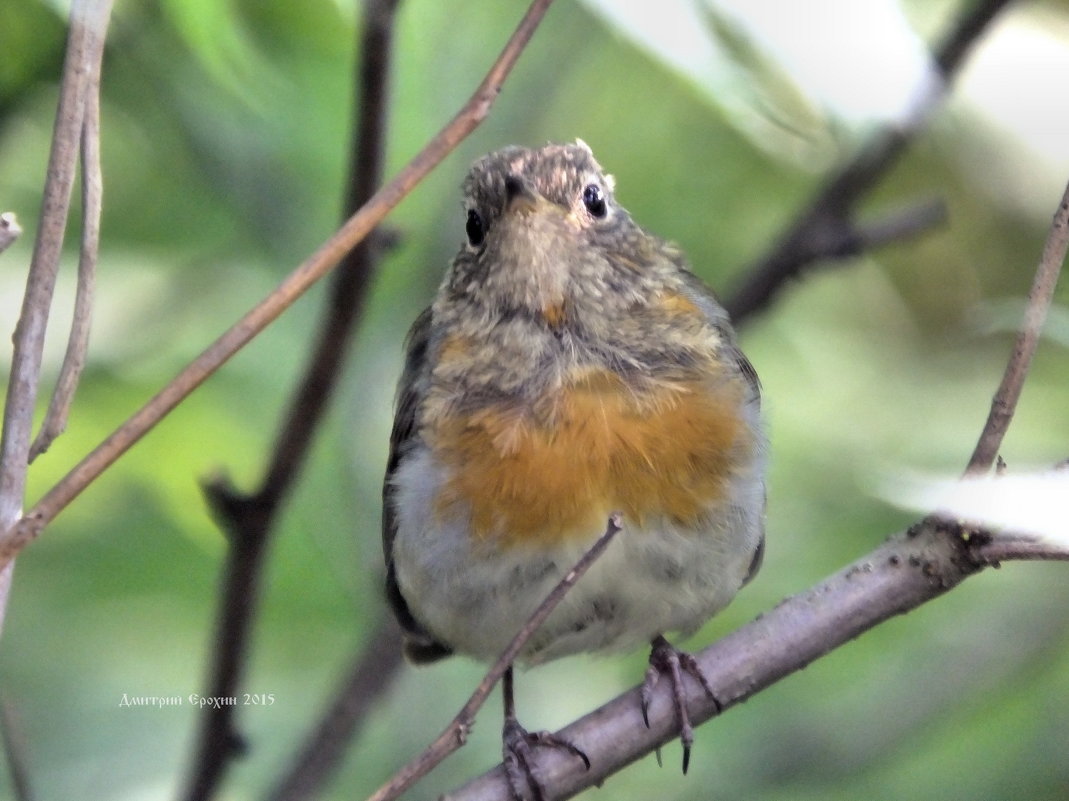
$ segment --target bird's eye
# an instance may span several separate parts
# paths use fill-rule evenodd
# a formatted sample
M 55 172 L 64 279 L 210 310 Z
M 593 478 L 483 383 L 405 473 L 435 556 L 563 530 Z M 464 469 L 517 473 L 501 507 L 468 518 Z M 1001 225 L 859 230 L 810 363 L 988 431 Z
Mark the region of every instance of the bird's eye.
M 466 230 L 468 240 L 471 246 L 476 247 L 480 246 L 483 242 L 485 238 L 485 229 L 482 218 L 477 211 L 473 209 L 469 209 L 467 213 Z
M 607 206 L 604 193 L 600 186 L 596 184 L 588 184 L 583 191 L 583 202 L 588 212 L 593 216 L 597 218 L 601 218 L 605 216 L 607 212 Z

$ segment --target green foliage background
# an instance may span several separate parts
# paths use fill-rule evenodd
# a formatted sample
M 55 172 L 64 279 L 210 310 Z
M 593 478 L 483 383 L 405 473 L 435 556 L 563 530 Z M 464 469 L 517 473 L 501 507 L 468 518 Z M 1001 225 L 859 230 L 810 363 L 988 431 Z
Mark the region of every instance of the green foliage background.
M 850 154 L 862 135 L 796 95 L 789 78 L 759 58 L 744 67 L 777 90 L 783 129 L 797 131 L 821 156 L 804 161 L 753 141 L 735 113 L 585 6 L 561 0 L 551 11 L 485 124 L 390 217 L 402 240 L 382 265 L 335 405 L 273 545 L 246 690 L 274 694 L 274 705 L 239 709 L 250 752 L 233 770 L 222 798 L 257 798 L 270 786 L 384 608 L 380 599 L 379 490 L 402 338 L 463 234 L 456 189 L 470 160 L 503 144 L 584 138 L 617 179 L 618 197 L 646 227 L 683 244 L 700 274 L 725 293 L 804 202 L 829 166 Z M 99 297 L 89 363 L 67 434 L 32 467 L 29 500 L 38 496 L 326 237 L 337 224 L 351 117 L 350 86 L 358 15 L 342 0 L 119 0 L 109 35 L 103 90 L 105 212 Z M 821 271 L 792 286 L 742 333 L 744 346 L 763 378 L 772 443 L 767 562 L 757 581 L 690 643 L 696 648 L 840 568 L 916 517 L 879 499 L 873 487 L 904 469 L 960 471 L 983 423 L 1064 175 L 1050 174 L 1020 156 L 1020 145 L 962 103 L 951 103 L 861 212 L 870 218 L 930 194 L 947 199 L 950 223 L 926 236 Z M 94 485 L 20 558 L 0 655 L 0 690 L 20 721 L 40 798 L 169 799 L 187 767 L 196 712 L 187 697 L 203 691 L 224 542 L 202 504 L 197 480 L 223 469 L 245 488 L 256 480 L 318 319 L 320 287 L 253 343 Z M 1064 798 L 1069 787 L 1069 583 L 1062 565 L 1014 564 L 971 580 L 945 598 L 879 628 L 700 730 L 690 777 L 678 776 L 678 746 L 667 747 L 663 771 L 649 758 L 590 796 L 669 799 Z M 1 258 L 0 329 L 13 330 L 36 223 L 62 58 L 65 12 L 54 2 L 28 0 L 5 8 L 0 63 L 0 207 L 17 211 L 28 233 Z M 387 173 L 398 169 L 465 101 L 519 18 L 522 3 L 403 0 L 398 25 Z M 441 729 L 481 676 L 481 667 L 458 659 L 429 669 L 405 668 L 371 719 L 328 798 L 362 798 Z M 1012 468 L 1049 465 L 1068 455 L 1069 337 L 1064 288 L 1003 453 Z M 520 676 L 520 716 L 531 728 L 556 728 L 641 679 L 645 654 L 567 660 Z M 421 784 L 411 797 L 433 797 L 499 760 L 497 702 L 485 709 L 468 747 Z M 44 373 L 55 376 L 73 289 L 74 249 L 69 248 Z M 1063 30 L 1069 25 L 1066 3 L 1016 8 L 1006 18 Z M 925 37 L 940 29 L 958 4 L 916 2 L 905 9 Z M 1041 99 L 1059 83 L 1038 64 L 1033 80 L 1012 90 Z M 180 696 L 177 708 L 123 707 L 123 696 Z M 1050 95 L 1051 127 L 1069 135 L 1062 97 Z

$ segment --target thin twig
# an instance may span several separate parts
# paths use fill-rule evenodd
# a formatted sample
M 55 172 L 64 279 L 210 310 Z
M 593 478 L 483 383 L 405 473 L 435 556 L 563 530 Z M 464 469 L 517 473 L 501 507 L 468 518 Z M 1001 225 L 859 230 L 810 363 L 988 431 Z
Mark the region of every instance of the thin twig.
M 16 215 L 12 212 L 0 213 L 0 254 L 13 244 L 22 233 L 22 229 L 17 220 Z
M 937 521 L 929 520 L 891 538 L 885 544 L 809 590 L 792 597 L 695 655 L 714 692 L 712 699 L 696 683 L 687 690 L 688 717 L 697 725 L 744 701 L 889 618 L 907 612 L 951 590 L 968 577 L 989 566 L 992 545 L 979 545 L 988 539 L 973 536 L 971 542 L 953 536 Z M 669 687 L 658 688 L 649 709 L 649 728 L 643 722 L 640 688 L 635 687 L 557 733 L 582 748 L 592 762 L 589 771 L 568 755 L 551 748 L 539 752 L 537 768 L 548 796 L 560 800 L 593 786 L 678 736 L 678 723 Z M 511 788 L 501 765 L 441 798 L 445 801 L 512 801 Z M 1003 559 L 1055 558 L 1006 551 Z M 990 543 L 998 542 L 999 534 L 990 533 Z M 1064 547 L 1057 558 L 1069 558 Z
M 392 801 L 446 758 L 464 744 L 476 714 L 485 702 L 493 688 L 513 663 L 529 639 L 548 617 L 572 587 L 604 551 L 621 528 L 620 516 L 615 514 L 610 517 L 605 531 L 542 602 L 481 681 L 472 695 L 447 727 L 420 755 L 405 766 L 371 796 L 368 801 Z
M 30 448 L 29 458 L 31 462 L 39 455 L 45 452 L 51 444 L 65 429 L 70 409 L 85 362 L 88 348 L 98 253 L 103 184 L 100 160 L 100 62 L 88 77 L 85 92 L 85 105 L 81 136 L 82 216 L 82 233 L 74 311 L 68 343 L 58 379 L 43 423 Z
M 861 148 L 855 157 L 824 183 L 807 206 L 762 259 L 744 271 L 742 283 L 724 304 L 735 323 L 765 308 L 785 284 L 808 266 L 821 259 L 850 254 L 828 249 L 828 245 L 841 242 L 850 227 L 850 217 L 859 201 L 886 173 L 931 118 L 975 42 L 1010 0 L 982 0 L 967 9 L 956 21 L 935 51 L 934 63 L 938 73 L 926 85 L 919 87 L 917 97 L 908 119 L 887 126 L 874 133 Z
M 79 141 L 83 125 L 86 91 L 90 75 L 98 73 L 112 0 L 74 0 L 71 7 L 69 35 L 39 224 L 21 312 L 13 337 L 13 354 L 6 399 L 0 449 L 0 571 L 0 629 L 3 623 L 11 577 L 10 560 L 19 550 L 17 524 L 24 497 L 33 415 L 37 395 L 46 328 L 53 295 L 69 208 Z
M 1067 185 L 1060 204 L 1054 216 L 1031 287 L 1023 321 L 999 387 L 993 399 L 988 418 L 964 474 L 973 476 L 985 473 L 991 468 L 1012 418 L 1031 364 L 1069 245 L 1069 185 Z
M 340 687 L 336 691 L 327 708 L 301 746 L 292 765 L 265 797 L 265 801 L 302 801 L 316 797 L 334 776 L 358 729 L 374 701 L 386 690 L 401 663 L 401 633 L 395 621 L 389 619 L 381 622 L 373 635 L 367 638 Z
M 91 452 L 37 502 L 0 543 L 0 563 L 6 562 L 40 533 L 43 528 L 85 488 L 233 355 L 275 319 L 311 286 L 336 265 L 345 253 L 361 240 L 439 163 L 485 119 L 505 80 L 553 0 L 534 0 L 499 57 L 472 97 L 449 123 L 386 185 L 315 252 L 300 265 L 266 298 L 223 334 L 166 386 Z
M 222 476 L 204 485 L 207 497 L 230 541 L 214 646 L 208 697 L 231 697 L 241 685 L 247 654 L 248 632 L 257 611 L 264 551 L 277 521 L 277 514 L 300 472 L 339 377 L 378 257 L 377 236 L 370 236 L 348 253 L 334 277 L 317 343 L 285 417 L 259 488 L 250 494 L 242 494 Z M 396 0 L 373 0 L 366 5 L 353 111 L 360 114 L 343 209 L 346 217 L 368 202 L 382 182 L 386 133 L 388 79 Z M 242 740 L 236 728 L 234 707 L 206 706 L 201 713 L 196 749 L 184 798 L 194 801 L 212 796 L 235 752 L 230 746 Z

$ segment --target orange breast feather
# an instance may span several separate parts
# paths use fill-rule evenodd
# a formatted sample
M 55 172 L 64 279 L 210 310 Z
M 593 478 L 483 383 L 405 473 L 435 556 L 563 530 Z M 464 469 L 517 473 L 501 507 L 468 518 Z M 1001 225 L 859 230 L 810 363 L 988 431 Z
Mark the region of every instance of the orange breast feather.
M 654 397 L 644 396 L 640 404 L 618 376 L 606 371 L 585 372 L 551 398 L 549 422 L 539 423 L 516 411 L 486 408 L 468 416 L 441 421 L 427 437 L 438 458 L 449 468 L 451 476 L 437 498 L 437 515 L 450 515 L 469 508 L 474 536 L 507 545 L 535 542 L 546 545 L 601 530 L 610 512 L 621 511 L 626 521 L 640 527 L 649 517 L 662 515 L 681 525 L 695 525 L 724 494 L 731 472 L 730 463 L 740 458 L 747 426 L 741 416 L 742 387 L 735 381 L 723 381 L 714 389 L 707 383 L 682 383 L 658 390 Z

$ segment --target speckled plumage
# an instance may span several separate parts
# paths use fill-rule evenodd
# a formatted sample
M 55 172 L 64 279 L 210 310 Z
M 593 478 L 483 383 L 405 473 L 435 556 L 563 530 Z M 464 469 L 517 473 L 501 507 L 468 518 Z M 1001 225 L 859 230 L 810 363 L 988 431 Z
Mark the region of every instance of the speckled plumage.
M 384 541 L 390 598 L 406 631 L 410 656 L 428 660 L 454 651 L 485 659 L 496 657 L 551 588 L 604 529 L 610 512 L 623 511 L 623 532 L 532 639 L 521 657 L 533 663 L 581 651 L 634 648 L 667 631 L 691 632 L 728 603 L 756 567 L 763 539 L 764 453 L 756 375 L 738 349 L 726 314 L 674 247 L 639 228 L 613 198 L 613 183 L 582 142 L 534 149 L 508 147 L 475 162 L 464 184 L 465 211 L 477 215 L 476 236 L 454 257 L 431 307 L 416 321 L 408 340 L 384 493 Z M 592 185 L 604 207 L 589 204 L 585 194 Z

